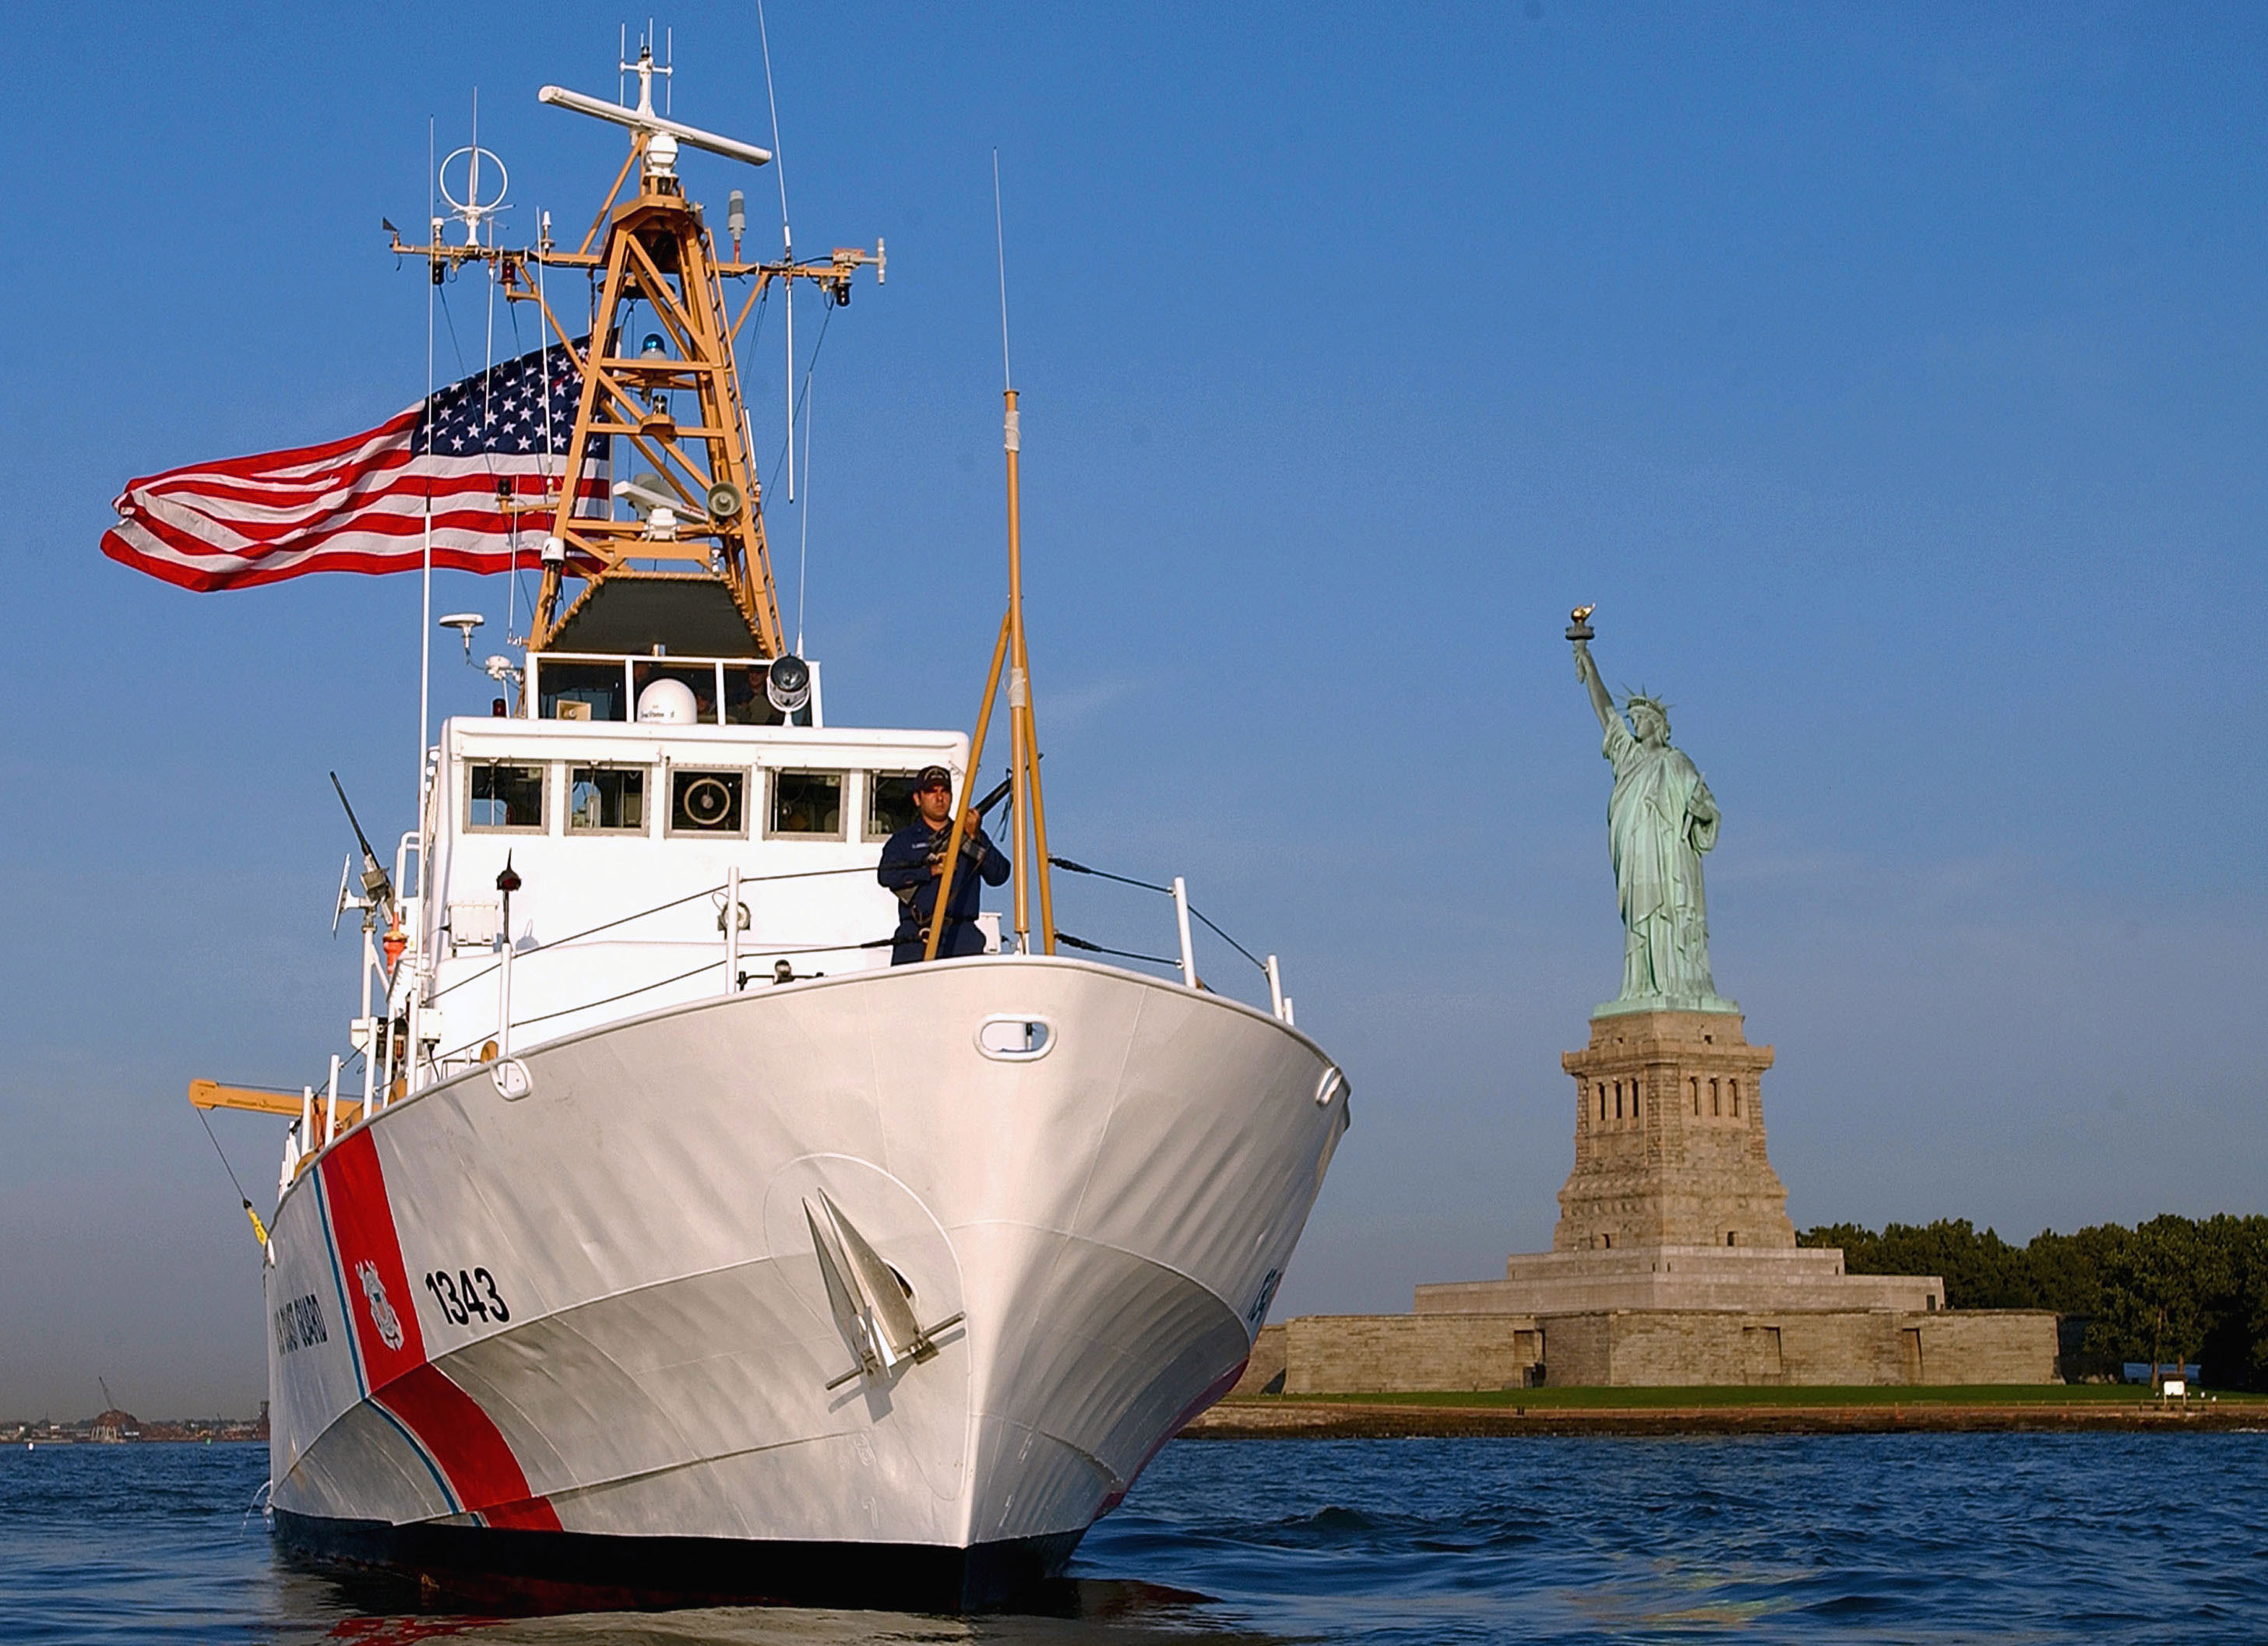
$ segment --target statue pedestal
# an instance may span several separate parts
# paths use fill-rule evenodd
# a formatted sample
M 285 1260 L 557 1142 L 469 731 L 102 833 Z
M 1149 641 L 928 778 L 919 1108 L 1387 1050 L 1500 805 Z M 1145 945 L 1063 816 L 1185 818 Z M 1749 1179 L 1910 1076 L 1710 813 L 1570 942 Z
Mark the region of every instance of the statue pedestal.
M 1512 1255 L 1502 1280 L 1418 1285 L 1415 1315 L 1493 1317 L 1498 1334 L 1532 1332 L 1538 1363 L 1527 1373 L 1557 1384 L 1874 1383 L 1922 1380 L 1921 1330 L 1943 1310 L 1943 1282 L 1936 1276 L 1847 1275 L 1840 1250 L 1798 1248 L 1785 1188 L 1767 1158 L 1760 1086 L 1774 1052 L 1747 1042 L 1737 1008 L 1695 1009 L 1620 1001 L 1593 1016 L 1588 1047 L 1560 1059 L 1575 1086 L 1575 1165 L 1558 1196 L 1561 1210 L 1550 1253 Z M 2023 1378 L 2044 1376 L 2036 1321 L 2017 1332 Z M 1964 1362 L 1939 1356 L 1933 1372 L 1959 1381 Z
M 1766 1158 L 1760 1077 L 1774 1061 L 1771 1047 L 1749 1046 L 1736 1010 L 1631 1010 L 1593 1015 L 1589 1047 L 1560 1058 L 1576 1086 L 1575 1165 L 1558 1197 L 1562 1213 L 1553 1237 L 1554 1252 L 1669 1246 L 1791 1249 L 1796 1245 L 1784 1186 Z

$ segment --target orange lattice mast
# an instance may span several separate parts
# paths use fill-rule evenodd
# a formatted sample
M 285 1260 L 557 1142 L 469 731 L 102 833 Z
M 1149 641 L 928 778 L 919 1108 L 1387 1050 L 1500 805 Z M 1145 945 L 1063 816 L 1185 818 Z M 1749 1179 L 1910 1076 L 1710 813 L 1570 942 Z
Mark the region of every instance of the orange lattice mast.
M 570 253 L 544 236 L 527 252 L 395 242 L 395 249 L 443 266 L 492 258 L 507 297 L 535 304 L 581 375 L 580 400 L 556 491 L 523 507 L 550 517 L 528 650 L 573 649 L 569 630 L 619 592 L 670 599 L 723 585 L 755 656 L 777 657 L 787 650 L 762 518 L 761 496 L 733 347 L 736 334 L 774 281 L 811 280 L 836 304 L 847 304 L 855 270 L 870 262 L 883 275 L 883 252 L 838 247 L 824 261 L 742 262 L 735 217 L 733 255 L 720 259 L 700 207 L 688 198 L 676 167 L 681 147 L 696 148 L 755 165 L 770 162 L 769 151 L 677 122 L 652 109 L 652 78 L 670 72 L 642 44 L 637 61 L 621 65 L 638 76 L 639 102 L 630 108 L 551 85 L 541 89 L 541 100 L 628 128 L 631 149 L 580 246 Z M 588 338 L 573 335 L 548 303 L 537 272 L 557 267 L 595 275 L 598 294 Z M 725 280 L 754 282 L 736 316 L 727 310 Z M 642 302 L 652 316 L 652 330 L 633 335 L 632 308 Z M 634 457 L 606 471 L 607 436 Z M 630 518 L 617 518 L 613 499 L 630 505 Z M 585 579 L 570 600 L 569 578 Z

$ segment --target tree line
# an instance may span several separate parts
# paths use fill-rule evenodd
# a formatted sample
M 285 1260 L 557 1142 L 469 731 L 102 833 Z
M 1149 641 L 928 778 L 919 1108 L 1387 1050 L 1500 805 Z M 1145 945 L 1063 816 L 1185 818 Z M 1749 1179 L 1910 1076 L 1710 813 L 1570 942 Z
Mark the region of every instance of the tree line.
M 2168 1215 L 2136 1225 L 2097 1224 L 2065 1236 L 2047 1230 L 2021 1246 L 2004 1240 L 1990 1226 L 1979 1233 L 1967 1219 L 1940 1220 L 1923 1226 L 1889 1223 L 1879 1232 L 1849 1223 L 1820 1225 L 1799 1234 L 1800 1246 L 1842 1248 L 1848 1273 L 1941 1275 L 1948 1309 L 2051 1309 L 2065 1319 L 2066 1378 L 2117 1376 L 2124 1362 L 2183 1361 L 2199 1363 L 2203 1380 L 2212 1386 L 2268 1391 L 2268 1216 L 2219 1215 L 2200 1220 Z

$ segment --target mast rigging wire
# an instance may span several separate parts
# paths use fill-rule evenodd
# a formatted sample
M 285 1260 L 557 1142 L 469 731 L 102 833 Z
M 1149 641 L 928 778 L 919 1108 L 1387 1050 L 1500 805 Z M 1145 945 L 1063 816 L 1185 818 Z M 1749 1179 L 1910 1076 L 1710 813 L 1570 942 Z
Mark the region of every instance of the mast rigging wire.
M 804 655 L 805 612 L 807 579 L 807 562 L 812 402 L 810 380 L 806 378 L 804 397 L 804 495 L 799 508 L 799 577 L 795 653 L 799 658 Z
M 830 305 L 823 320 L 821 334 L 814 342 L 813 352 L 806 369 L 802 391 L 797 400 L 797 407 L 800 408 L 803 395 L 807 395 L 813 375 L 831 322 L 833 309 Z M 789 448 L 784 445 L 782 457 L 776 459 L 769 485 L 777 481 Z
M 241 1184 L 217 1141 L 204 1111 L 200 1108 L 195 1109 L 232 1185 L 236 1188 L 242 1204 L 248 1209 L 253 1204 L 245 1194 Z

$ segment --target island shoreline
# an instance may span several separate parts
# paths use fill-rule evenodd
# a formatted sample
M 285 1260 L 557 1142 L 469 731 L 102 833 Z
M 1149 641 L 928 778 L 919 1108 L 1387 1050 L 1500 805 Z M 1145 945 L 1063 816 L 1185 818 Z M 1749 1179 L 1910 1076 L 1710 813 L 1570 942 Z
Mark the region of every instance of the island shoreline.
M 1643 1437 L 1921 1433 L 2268 1432 L 2268 1402 L 2203 1400 L 2161 1407 L 2156 1401 L 1977 1402 L 1937 1400 L 1828 1405 L 1766 1404 L 1587 1407 L 1420 1404 L 1356 1399 L 1233 1400 L 1214 1407 L 1180 1430 L 1180 1437 L 1197 1440 L 1406 1438 L 1546 1436 Z

